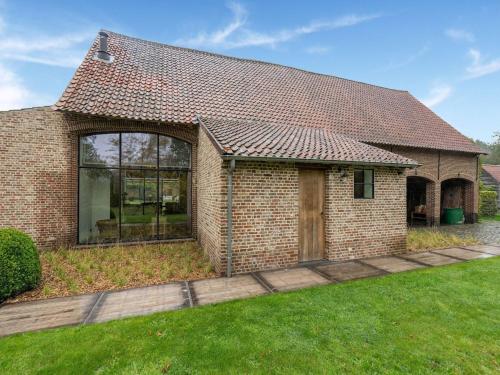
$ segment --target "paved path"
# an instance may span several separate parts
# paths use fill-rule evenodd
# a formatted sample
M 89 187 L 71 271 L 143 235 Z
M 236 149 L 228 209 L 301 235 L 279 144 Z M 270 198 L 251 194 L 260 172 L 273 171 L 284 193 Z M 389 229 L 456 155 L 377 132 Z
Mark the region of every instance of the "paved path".
M 259 272 L 235 276 L 231 278 L 217 278 L 173 283 L 146 287 L 84 295 L 10 304 L 0 305 L 0 336 L 55 327 L 102 322 L 126 317 L 144 315 L 156 312 L 172 310 L 278 292 L 389 274 L 434 266 L 446 265 L 473 259 L 484 258 L 500 255 L 500 245 L 476 245 L 460 248 L 450 248 L 421 253 L 409 253 L 396 256 L 383 256 L 343 262 L 319 262 L 315 264 L 303 265 L 293 268 Z
M 438 230 L 443 232 L 457 235 L 461 237 L 468 236 L 473 236 L 481 242 L 485 243 L 500 244 L 500 222 L 496 221 L 486 221 L 480 223 L 460 225 L 442 225 L 438 227 L 437 226 Z

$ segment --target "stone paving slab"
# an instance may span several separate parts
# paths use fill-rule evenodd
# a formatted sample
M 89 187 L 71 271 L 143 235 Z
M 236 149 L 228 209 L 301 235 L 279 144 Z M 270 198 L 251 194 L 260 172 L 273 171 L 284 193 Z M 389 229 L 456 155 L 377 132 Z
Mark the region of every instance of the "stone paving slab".
M 392 256 L 383 256 L 379 257 L 362 259 L 359 260 L 362 262 L 381 269 L 391 273 L 395 273 L 400 272 L 407 271 L 420 268 L 424 268 L 425 266 L 411 261 Z
M 126 317 L 151 314 L 157 312 L 177 309 L 182 308 L 185 302 L 182 290 L 182 286 L 176 283 L 174 284 L 169 284 L 138 288 L 106 293 L 96 306 L 88 322 L 102 322 Z
M 26 302 L 5 305 L 0 308 L 0 336 L 8 335 L 20 332 L 37 330 L 81 323 L 87 316 L 98 297 L 96 294 L 86 295 L 49 299 L 40 301 Z
M 470 260 L 475 259 L 492 257 L 493 255 L 464 249 L 460 248 L 449 248 L 445 249 L 433 250 L 434 253 L 442 254 L 443 255 L 450 256 L 464 260 Z
M 331 282 L 317 273 L 307 268 L 302 267 L 300 268 L 296 268 L 281 270 L 260 272 L 260 275 L 277 290 L 282 291 L 291 290 L 326 284 Z
M 500 255 L 500 246 L 490 245 L 473 245 L 471 246 L 465 246 L 464 248 L 469 250 L 478 251 L 494 255 Z
M 416 261 L 431 266 L 435 266 L 446 265 L 461 262 L 457 259 L 451 258 L 447 256 L 433 253 L 429 252 L 423 252 L 421 253 L 414 253 L 402 254 L 401 257 L 410 260 Z
M 194 292 L 194 298 L 197 304 L 201 305 L 254 296 L 265 294 L 267 291 L 257 280 L 250 275 L 239 275 L 229 278 L 218 278 L 202 280 L 192 282 L 192 288 Z
M 329 264 L 316 267 L 317 269 L 326 274 L 335 280 L 340 281 L 344 281 L 362 278 L 377 276 L 385 274 L 385 272 L 379 269 L 377 269 L 371 266 L 354 261 L 348 261 L 346 262 Z

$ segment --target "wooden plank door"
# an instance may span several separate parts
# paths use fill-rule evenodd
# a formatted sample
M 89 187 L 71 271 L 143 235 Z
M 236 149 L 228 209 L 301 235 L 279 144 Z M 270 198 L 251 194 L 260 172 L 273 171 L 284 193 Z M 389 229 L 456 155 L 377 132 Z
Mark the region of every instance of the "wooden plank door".
M 324 171 L 320 169 L 299 169 L 299 262 L 324 259 L 324 220 L 323 216 L 324 208 L 324 198 L 325 178 Z

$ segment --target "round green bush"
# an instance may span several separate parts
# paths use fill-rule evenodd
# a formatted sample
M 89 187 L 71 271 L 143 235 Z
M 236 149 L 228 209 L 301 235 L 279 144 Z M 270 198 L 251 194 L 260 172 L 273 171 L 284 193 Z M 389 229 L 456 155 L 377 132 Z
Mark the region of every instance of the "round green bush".
M 10 228 L 0 229 L 0 302 L 7 298 L 28 290 L 32 289 L 37 286 L 41 278 L 41 267 L 39 257 L 36 246 L 30 237 L 24 233 L 18 230 Z

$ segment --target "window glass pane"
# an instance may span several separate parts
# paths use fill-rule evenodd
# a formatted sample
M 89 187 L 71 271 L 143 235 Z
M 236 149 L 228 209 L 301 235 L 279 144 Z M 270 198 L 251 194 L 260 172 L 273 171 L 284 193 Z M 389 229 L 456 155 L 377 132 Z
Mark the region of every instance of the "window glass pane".
M 85 168 L 80 169 L 79 189 L 80 193 L 79 200 L 79 239 L 80 243 L 96 243 L 117 241 L 119 233 L 118 226 L 119 204 L 119 193 L 118 170 Z
M 80 165 L 86 168 L 80 168 L 79 197 L 79 243 L 113 242 L 118 240 L 127 241 L 178 238 L 185 238 L 191 236 L 191 172 L 184 170 L 159 171 L 157 160 L 159 154 L 161 166 L 175 169 L 190 168 L 191 144 L 176 139 L 154 134 L 132 132 L 119 134 L 99 134 L 80 137 Z M 122 143 L 121 165 L 126 168 L 120 169 L 120 138 Z M 160 148 L 157 147 L 160 138 Z
M 364 183 L 369 183 L 369 184 L 373 183 L 373 170 L 371 169 L 365 169 L 364 172 Z
M 366 198 L 373 198 L 373 184 L 369 183 L 371 184 L 364 184 L 364 193 L 363 197 Z
M 160 167 L 175 167 L 190 168 L 190 163 L 191 145 L 188 143 L 174 138 L 163 136 L 159 136 L 159 145 Z
M 144 240 L 156 238 L 157 212 L 157 172 L 146 170 L 122 170 L 122 197 L 121 215 L 122 228 L 121 233 L 123 241 Z
M 80 166 L 96 166 L 94 167 L 118 166 L 119 162 L 119 134 L 97 134 L 83 137 L 80 138 Z
M 191 232 L 191 197 L 190 172 L 184 171 L 160 171 L 160 221 L 159 234 L 160 238 L 185 238 L 190 236 Z
M 354 197 L 357 198 L 363 198 L 364 190 L 364 185 L 362 184 L 357 184 L 357 182 L 354 186 Z
M 354 170 L 354 182 L 357 183 L 362 183 L 364 182 L 363 177 L 364 177 L 363 172 L 363 170 Z
M 122 166 L 131 167 L 157 167 L 157 135 L 144 133 L 122 133 Z

